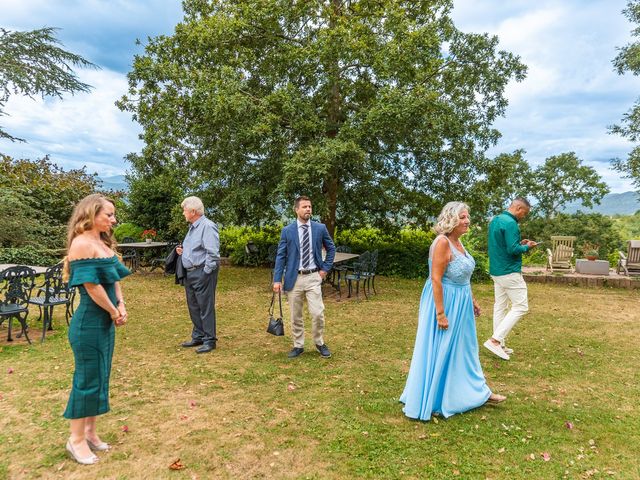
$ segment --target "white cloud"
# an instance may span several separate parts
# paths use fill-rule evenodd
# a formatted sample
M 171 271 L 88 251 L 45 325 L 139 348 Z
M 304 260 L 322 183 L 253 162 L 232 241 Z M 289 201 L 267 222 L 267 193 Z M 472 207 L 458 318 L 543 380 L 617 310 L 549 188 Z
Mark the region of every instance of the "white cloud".
M 631 189 L 630 183 L 608 168 L 608 159 L 625 156 L 632 149 L 628 141 L 607 133 L 607 126 L 618 122 L 640 94 L 640 79 L 631 75 L 617 76 L 611 64 L 618 48 L 630 41 L 631 26 L 621 12 L 628 0 L 508 0 L 454 0 L 453 19 L 462 31 L 498 34 L 501 48 L 520 56 L 529 69 L 528 78 L 522 83 L 511 82 L 506 93 L 510 103 L 505 116 L 495 124 L 504 135 L 498 146 L 491 150 L 492 154 L 523 148 L 528 152 L 526 157 L 534 166 L 551 155 L 574 150 L 586 163 L 594 166 L 615 192 Z M 133 54 L 143 49 L 134 45 L 134 39 L 170 33 L 182 17 L 180 0 L 1 0 L 2 4 L 2 27 L 23 30 L 52 26 L 63 28 L 58 35 L 65 48 L 80 54 L 103 67 L 101 71 L 79 71 L 82 80 L 95 86 L 91 93 L 43 101 L 13 97 L 6 108 L 11 117 L 0 117 L 0 124 L 11 133 L 29 139 L 29 144 L 12 144 L 0 140 L 0 150 L 16 157 L 37 158 L 49 153 L 53 160 L 67 168 L 84 166 L 103 175 L 121 174 L 126 167 L 122 157 L 143 147 L 137 138 L 140 126 L 131 122 L 130 115 L 119 111 L 113 104 L 127 89 L 125 74 L 130 67 Z
M 139 126 L 131 121 L 130 114 L 119 111 L 113 103 L 127 91 L 127 83 L 124 75 L 108 70 L 88 71 L 79 72 L 80 79 L 94 87 L 92 92 L 66 96 L 62 99 L 32 99 L 14 95 L 8 102 L 5 110 L 10 116 L 3 118 L 3 127 L 12 134 L 26 139 L 28 144 L 9 143 L 3 142 L 0 146 L 3 152 L 16 157 L 37 158 L 49 153 L 54 161 L 67 168 L 76 168 L 86 164 L 91 171 L 95 171 L 101 175 L 112 175 L 124 173 L 125 167 L 124 156 L 128 153 L 141 150 L 141 142 L 136 138 L 140 130 Z
M 609 168 L 608 160 L 617 157 L 625 157 L 633 146 L 625 140 L 608 134 L 607 127 L 618 122 L 640 94 L 640 79 L 632 76 L 619 76 L 613 70 L 612 61 L 616 54 L 616 48 L 628 43 L 632 26 L 621 13 L 627 0 L 567 0 L 563 2 L 544 0 L 533 2 L 521 0 L 506 2 L 495 0 L 455 0 L 454 19 L 458 27 L 464 31 L 498 34 L 501 48 L 520 56 L 528 68 L 528 77 L 521 83 L 510 82 L 505 92 L 510 103 L 505 116 L 495 124 L 504 136 L 498 145 L 490 150 L 490 155 L 522 148 L 527 151 L 526 159 L 534 165 L 541 163 L 546 157 L 564 152 L 573 151 L 588 164 L 593 165 L 615 192 L 631 189 L 631 183 Z

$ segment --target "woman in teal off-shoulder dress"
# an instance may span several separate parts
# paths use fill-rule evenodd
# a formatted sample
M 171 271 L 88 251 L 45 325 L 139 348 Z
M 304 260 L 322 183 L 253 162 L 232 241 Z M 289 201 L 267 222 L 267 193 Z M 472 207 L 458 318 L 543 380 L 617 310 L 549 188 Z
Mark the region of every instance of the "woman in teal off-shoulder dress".
M 116 222 L 114 202 L 101 195 L 93 194 L 82 199 L 75 208 L 69 223 L 68 236 L 68 253 L 65 263 L 65 274 L 71 287 L 79 287 L 80 303 L 71 320 L 68 337 L 74 354 L 75 366 L 72 389 L 64 415 L 71 423 L 71 434 L 66 446 L 67 451 L 80 464 L 93 464 L 99 459 L 92 451 L 106 451 L 110 446 L 102 441 L 96 431 L 96 416 L 109 411 L 109 382 L 115 335 L 115 326 L 124 325 L 128 319 L 119 280 L 131 273 L 120 262 L 116 255 L 112 229 Z

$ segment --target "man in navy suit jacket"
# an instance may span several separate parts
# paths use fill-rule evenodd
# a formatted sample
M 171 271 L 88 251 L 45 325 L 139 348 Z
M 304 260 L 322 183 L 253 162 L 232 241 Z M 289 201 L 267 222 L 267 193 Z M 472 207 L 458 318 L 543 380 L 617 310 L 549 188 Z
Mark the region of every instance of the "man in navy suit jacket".
M 284 290 L 287 294 L 290 307 L 293 342 L 293 349 L 288 353 L 288 358 L 295 358 L 304 352 L 304 344 L 303 302 L 306 296 L 308 309 L 312 320 L 312 336 L 317 349 L 323 358 L 328 358 L 332 355 L 323 338 L 324 324 L 324 305 L 322 297 L 321 284 L 331 269 L 335 254 L 335 246 L 324 224 L 311 221 L 312 207 L 309 197 L 301 196 L 295 200 L 294 209 L 297 216 L 296 221 L 283 228 L 275 261 L 273 290 L 278 293 L 283 289 L 281 280 L 284 272 Z M 326 258 L 322 258 L 322 247 L 326 250 Z

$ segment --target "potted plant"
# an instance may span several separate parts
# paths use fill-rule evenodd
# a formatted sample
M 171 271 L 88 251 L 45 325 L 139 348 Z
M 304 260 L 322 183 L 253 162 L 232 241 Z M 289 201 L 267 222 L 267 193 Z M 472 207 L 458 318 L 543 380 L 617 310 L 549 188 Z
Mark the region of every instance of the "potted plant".
M 595 261 L 599 256 L 599 245 L 589 242 L 585 242 L 582 246 L 582 250 L 583 254 L 587 260 L 591 261 Z
M 151 243 L 155 238 L 157 234 L 157 233 L 155 229 L 148 229 L 143 231 L 142 236 L 142 237 L 147 243 Z

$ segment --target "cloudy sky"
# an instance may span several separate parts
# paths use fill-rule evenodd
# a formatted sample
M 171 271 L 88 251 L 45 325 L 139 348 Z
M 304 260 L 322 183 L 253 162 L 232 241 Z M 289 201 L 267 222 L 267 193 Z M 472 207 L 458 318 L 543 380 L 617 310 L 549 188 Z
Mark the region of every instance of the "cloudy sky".
M 619 76 L 613 72 L 611 60 L 616 56 L 616 49 L 630 41 L 631 25 L 621 13 L 627 0 L 455 0 L 453 18 L 462 31 L 485 32 L 498 35 L 502 48 L 520 56 L 530 70 L 525 82 L 509 84 L 507 94 L 510 104 L 505 116 L 495 124 L 503 134 L 502 141 L 488 153 L 511 152 L 522 147 L 530 164 L 536 165 L 551 155 L 572 151 L 601 174 L 615 193 L 631 190 L 630 183 L 608 167 L 611 158 L 626 156 L 632 147 L 625 140 L 607 133 L 607 127 L 618 121 L 640 94 L 640 79 L 629 75 Z M 49 26 L 62 28 L 57 35 L 66 49 L 80 54 L 100 66 L 101 70 L 82 70 L 78 72 L 81 80 L 94 86 L 92 93 L 47 100 L 12 97 L 7 105 L 5 117 L 0 117 L 0 124 L 13 135 L 28 139 L 26 144 L 0 140 L 0 151 L 18 158 L 38 158 L 48 153 L 52 160 L 66 168 L 86 167 L 102 176 L 122 174 L 128 167 L 123 158 L 128 152 L 140 151 L 139 126 L 113 105 L 127 90 L 126 74 L 130 69 L 134 53 L 143 53 L 143 47 L 134 45 L 137 38 L 145 43 L 149 36 L 172 33 L 174 25 L 182 18 L 180 0 L 0 0 L 0 27 L 11 30 L 27 30 Z

